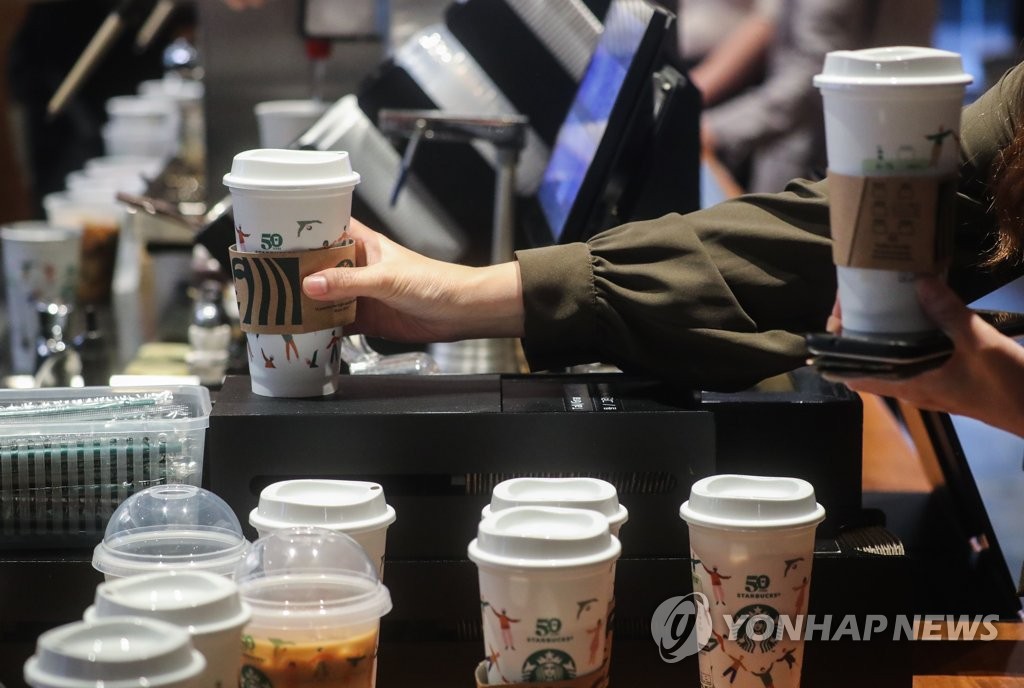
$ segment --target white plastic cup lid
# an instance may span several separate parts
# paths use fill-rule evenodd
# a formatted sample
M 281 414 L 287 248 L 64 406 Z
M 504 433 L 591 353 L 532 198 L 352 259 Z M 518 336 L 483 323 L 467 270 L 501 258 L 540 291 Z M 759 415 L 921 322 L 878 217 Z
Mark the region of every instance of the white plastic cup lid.
M 204 657 L 193 648 L 189 634 L 183 629 L 159 620 L 134 617 L 112 617 L 91 622 L 76 622 L 47 631 L 38 638 L 36 652 L 24 665 L 24 680 L 35 688 L 154 688 L 161 686 L 182 685 L 199 676 L 206 666 Z
M 479 565 L 487 566 L 535 569 L 558 569 L 590 566 L 615 560 L 621 554 L 621 546 L 618 539 L 610 534 L 607 518 L 600 512 L 575 508 L 520 506 L 494 512 L 479 523 L 477 538 L 470 543 L 468 550 L 469 558 Z
M 243 536 L 240 523 L 228 504 L 210 491 L 191 485 L 169 484 L 151 487 L 136 493 L 124 501 L 115 511 L 107 525 L 103 540 L 94 548 L 93 567 L 109 576 L 124 577 L 170 569 L 204 570 L 229 577 L 248 549 L 249 543 Z
M 628 509 L 619 503 L 616 489 L 610 482 L 588 477 L 549 478 L 523 477 L 504 481 L 495 486 L 492 492 L 489 511 L 491 513 L 517 506 L 545 506 L 588 509 L 600 512 L 606 516 L 610 527 L 616 528 L 628 520 Z
M 243 627 L 251 617 L 251 610 L 241 599 L 237 585 L 226 577 L 202 571 L 178 571 L 173 570 L 124 578 L 100 584 L 96 591 L 94 604 L 86 610 L 85 620 L 89 620 L 128 615 L 159 619 L 187 629 L 193 635 L 204 636 Z
M 359 183 L 360 175 L 353 171 L 348 153 L 343 151 L 323 151 L 276 149 L 254 149 L 237 154 L 233 160 L 231 171 L 223 177 L 223 184 L 233 189 L 263 190 L 274 189 L 310 189 L 343 187 L 352 187 Z
M 364 624 L 377 620 L 392 609 L 390 592 L 380 581 L 375 564 L 360 545 L 345 533 L 319 528 L 298 527 L 275 531 L 255 541 L 246 557 L 238 565 L 234 574 L 243 598 L 253 610 L 253 621 L 262 627 L 305 628 Z
M 803 527 L 817 524 L 825 518 L 825 509 L 816 502 L 813 486 L 805 480 L 785 477 L 770 477 L 724 474 L 701 479 L 692 485 L 689 499 L 680 507 L 680 517 L 691 524 L 741 530 Z
M 254 108 L 254 112 L 257 116 L 281 114 L 291 114 L 315 116 L 321 114 L 327 110 L 328 105 L 320 101 L 312 100 L 302 100 L 296 99 L 290 100 L 264 101 L 256 104 Z
M 957 53 L 928 47 L 896 46 L 857 50 L 832 51 L 826 54 L 822 73 L 813 77 L 814 85 L 821 88 L 855 86 L 896 86 L 965 85 L 974 81 L 971 76 L 963 71 L 961 56 Z
M 388 526 L 396 520 L 395 509 L 386 503 L 382 486 L 374 482 L 316 479 L 299 479 L 277 482 L 261 490 L 258 506 L 250 512 L 249 523 L 262 532 L 297 526 L 311 526 L 337 530 L 350 534 L 371 531 Z
M 106 101 L 106 111 L 111 118 L 120 117 L 134 117 L 173 116 L 176 106 L 172 100 L 161 95 L 149 95 L 141 96 L 126 95 L 112 97 Z

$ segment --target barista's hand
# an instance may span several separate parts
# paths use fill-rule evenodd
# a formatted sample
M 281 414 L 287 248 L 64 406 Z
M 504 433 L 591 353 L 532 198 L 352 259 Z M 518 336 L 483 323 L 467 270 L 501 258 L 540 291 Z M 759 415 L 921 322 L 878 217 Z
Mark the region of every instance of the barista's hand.
M 1024 348 L 972 313 L 945 284 L 934 278 L 922 278 L 917 281 L 918 296 L 925 312 L 954 342 L 954 352 L 950 359 L 940 367 L 905 380 L 892 381 L 868 378 L 837 378 L 854 390 L 902 399 L 922 409 L 937 410 L 973 417 L 1024 437 Z
M 361 333 L 404 342 L 431 342 L 483 337 L 522 337 L 524 316 L 521 281 L 518 263 L 514 262 L 481 268 L 473 268 L 434 260 L 408 250 L 353 219 L 349 231 L 357 246 L 357 267 L 328 269 L 306 277 L 302 288 L 308 296 L 320 300 L 339 300 L 358 297 L 356 322 L 345 328 L 346 333 Z

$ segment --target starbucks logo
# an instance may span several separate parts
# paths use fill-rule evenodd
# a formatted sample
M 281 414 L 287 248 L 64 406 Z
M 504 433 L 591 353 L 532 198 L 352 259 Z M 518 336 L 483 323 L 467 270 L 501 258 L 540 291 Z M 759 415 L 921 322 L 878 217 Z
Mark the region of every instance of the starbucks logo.
M 524 663 L 522 671 L 522 679 L 523 683 L 538 682 L 552 682 L 576 678 L 576 668 L 572 657 L 563 651 L 550 649 L 536 652 L 530 655 Z
M 738 626 L 735 631 L 737 645 L 746 652 L 754 652 L 755 648 L 759 649 L 762 653 L 770 652 L 777 644 L 776 633 L 778 626 L 779 615 L 777 610 L 770 606 L 761 604 L 747 606 L 739 610 L 735 616 Z

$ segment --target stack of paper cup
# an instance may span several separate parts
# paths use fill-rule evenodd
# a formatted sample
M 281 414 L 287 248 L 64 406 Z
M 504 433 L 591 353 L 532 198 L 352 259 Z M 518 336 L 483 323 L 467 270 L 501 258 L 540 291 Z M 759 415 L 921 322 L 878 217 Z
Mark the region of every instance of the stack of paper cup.
M 347 534 L 360 544 L 377 567 L 379 577 L 383 574 L 387 529 L 396 519 L 395 509 L 386 503 L 382 486 L 372 482 L 317 479 L 297 479 L 271 484 L 261 491 L 258 506 L 250 512 L 249 521 L 261 538 L 275 531 L 299 526 L 318 527 Z
M 140 616 L 167 622 L 189 631 L 194 647 L 206 658 L 206 667 L 200 678 L 202 688 L 224 688 L 237 685 L 242 653 L 242 629 L 251 617 L 251 610 L 241 599 L 237 586 L 225 577 L 201 571 L 167 571 L 133 577 L 100 584 L 96 590 L 95 603 L 84 612 L 84 621 L 91 622 L 116 616 Z
M 38 638 L 36 652 L 24 665 L 24 679 L 31 688 L 82 688 L 142 686 L 153 688 L 200 688 L 200 677 L 206 663 L 202 655 L 193 648 L 188 632 L 176 626 L 159 620 L 133 617 L 113 617 L 91 622 L 76 622 L 47 631 Z
M 478 565 L 486 661 L 477 672 L 486 671 L 487 684 L 511 684 L 565 680 L 598 672 L 604 664 L 608 616 L 614 588 L 614 568 L 621 551 L 618 539 L 610 534 L 606 517 L 596 511 L 547 507 L 514 507 L 489 514 L 478 526 L 478 536 L 468 545 L 469 558 Z
M 291 251 L 311 252 L 351 243 L 346 233 L 349 225 L 353 190 L 359 180 L 346 152 L 259 149 L 236 154 L 231 171 L 223 180 L 231 191 L 238 251 L 264 253 Z M 308 332 L 294 322 L 311 314 L 302 310 L 301 275 L 283 265 L 284 258 L 268 267 L 276 273 L 259 280 L 244 271 L 245 260 L 232 257 L 232 269 L 237 287 L 248 274 L 254 286 L 265 285 L 266 293 L 259 295 L 261 308 L 267 308 L 267 323 L 289 329 L 284 333 L 259 333 L 247 329 L 247 313 L 263 313 L 254 305 L 242 309 L 242 328 L 246 333 L 252 390 L 257 394 L 276 397 L 304 397 L 330 395 L 338 388 L 342 326 Z
M 117 96 L 108 100 L 106 104 L 108 119 L 102 130 L 106 154 L 111 155 L 133 155 L 169 158 L 177 152 L 179 145 L 180 116 L 177 105 L 171 99 L 160 96 Z
M 953 232 L 952 211 L 959 158 L 959 125 L 965 87 L 973 79 L 963 71 L 959 54 L 922 47 L 889 47 L 854 51 L 837 51 L 827 54 L 822 73 L 814 77 L 814 84 L 822 90 L 829 175 L 830 211 L 844 334 L 913 336 L 933 332 L 934 326 L 920 308 L 913 283 L 917 273 L 942 274 L 948 261 Z
M 680 515 L 688 523 L 694 588 L 705 599 L 707 607 L 697 614 L 710 614 L 710 635 L 700 639 L 700 685 L 718 688 L 795 688 L 799 687 L 804 643 L 802 637 L 793 638 L 783 635 L 783 624 L 803 630 L 812 569 L 815 529 L 825 516 L 823 507 L 816 503 L 813 486 L 801 479 L 731 475 L 720 475 L 703 479 L 693 484 L 689 500 L 681 506 Z
M 611 534 L 618 537 L 622 526 L 628 519 L 628 509 L 619 503 L 616 489 L 612 484 L 600 479 L 585 477 L 551 478 L 523 477 L 503 481 L 493 488 L 490 504 L 483 508 L 481 517 L 486 518 L 492 513 L 516 506 L 546 506 L 595 510 L 607 518 Z

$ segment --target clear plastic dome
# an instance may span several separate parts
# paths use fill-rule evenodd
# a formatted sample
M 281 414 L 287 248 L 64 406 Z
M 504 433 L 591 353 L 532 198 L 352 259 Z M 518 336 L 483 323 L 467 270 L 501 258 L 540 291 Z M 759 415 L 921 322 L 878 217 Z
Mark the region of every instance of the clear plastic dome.
M 210 491 L 191 485 L 170 484 L 151 487 L 134 494 L 119 506 L 108 523 L 103 540 L 94 551 L 93 566 L 111 578 L 115 578 L 170 569 L 204 570 L 231 577 L 238 563 L 248 550 L 249 544 L 243 535 L 240 523 L 228 504 Z
M 362 547 L 352 538 L 344 533 L 311 527 L 298 527 L 276 531 L 255 541 L 245 557 L 236 567 L 235 578 L 244 599 L 252 608 L 254 624 L 286 628 L 308 628 L 326 625 L 357 624 L 377 620 L 392 608 L 389 591 L 380 581 L 376 567 Z

